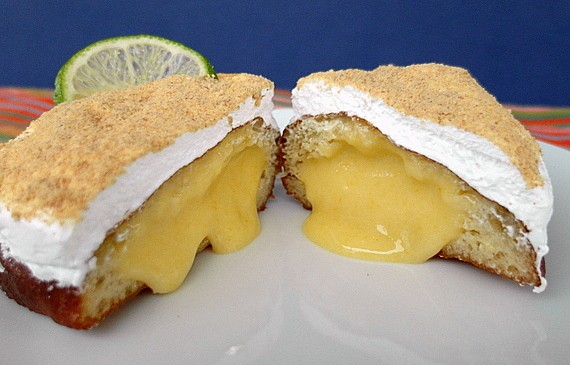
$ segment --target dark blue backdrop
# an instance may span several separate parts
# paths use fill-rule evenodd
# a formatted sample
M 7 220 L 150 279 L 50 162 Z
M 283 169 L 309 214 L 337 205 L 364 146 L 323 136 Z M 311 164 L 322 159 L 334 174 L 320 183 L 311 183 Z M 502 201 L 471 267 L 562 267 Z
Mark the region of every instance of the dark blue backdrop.
M 381 64 L 403 65 L 422 62 L 441 62 L 468 68 L 481 83 L 502 102 L 533 104 L 570 105 L 570 1 L 373 1 L 313 1 L 307 0 L 267 1 L 90 1 L 2 0 L 0 7 L 0 85 L 51 87 L 56 73 L 63 62 L 76 51 L 94 41 L 111 36 L 144 33 L 159 35 L 182 42 L 199 51 L 211 60 L 218 72 L 248 72 L 263 75 L 273 80 L 279 88 L 292 88 L 298 78 L 310 72 L 351 67 L 369 69 Z

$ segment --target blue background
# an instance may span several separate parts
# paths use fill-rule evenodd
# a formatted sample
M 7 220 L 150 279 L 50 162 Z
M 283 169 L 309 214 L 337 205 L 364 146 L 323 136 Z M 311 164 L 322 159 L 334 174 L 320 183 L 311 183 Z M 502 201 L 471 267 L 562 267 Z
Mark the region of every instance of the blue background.
M 311 72 L 331 69 L 352 68 L 371 69 L 381 64 L 403 65 L 424 62 L 439 62 L 465 67 L 492 93 L 502 102 L 523 104 L 570 105 L 570 1 L 312 1 L 308 0 L 272 1 L 58 1 L 0 0 L 0 85 L 50 87 L 59 68 L 73 53 L 92 42 L 111 36 L 145 33 L 163 36 L 186 44 L 208 57 L 218 72 L 249 72 L 269 77 L 280 88 L 292 88 L 298 78 Z

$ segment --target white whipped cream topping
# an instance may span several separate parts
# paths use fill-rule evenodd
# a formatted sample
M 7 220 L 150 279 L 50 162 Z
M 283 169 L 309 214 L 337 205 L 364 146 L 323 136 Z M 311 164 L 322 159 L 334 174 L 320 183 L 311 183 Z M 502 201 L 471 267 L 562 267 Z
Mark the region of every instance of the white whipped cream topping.
M 343 112 L 351 116 L 357 116 L 366 120 L 377 128 L 397 145 L 425 156 L 447 167 L 485 197 L 505 207 L 524 223 L 529 230 L 528 239 L 535 249 L 537 256 L 536 264 L 539 272 L 542 258 L 548 252 L 547 239 L 547 225 L 553 211 L 553 198 L 551 182 L 542 157 L 539 163 L 539 170 L 544 182 L 543 186 L 529 190 L 520 172 L 510 161 L 508 156 L 498 147 L 485 138 L 453 126 L 443 126 L 432 121 L 405 115 L 387 104 L 382 100 L 350 86 L 341 87 L 329 85 L 320 80 L 310 82 L 306 82 L 292 91 L 292 100 L 295 116 L 291 122 L 304 115 L 314 115 Z M 541 276 L 541 286 L 535 287 L 534 292 L 542 292 L 546 286 L 546 279 Z
M 14 220 L 8 208 L 0 202 L 0 239 L 4 256 L 11 257 L 27 266 L 36 278 L 45 281 L 55 280 L 58 286 L 69 286 L 80 287 L 88 272 L 96 266 L 96 259 L 93 255 L 110 230 L 138 208 L 167 180 L 177 171 L 201 156 L 222 141 L 230 131 L 258 117 L 263 118 L 265 124 L 277 129 L 277 125 L 272 115 L 273 105 L 273 90 L 268 89 L 263 92 L 260 104 L 256 105 L 256 101 L 252 98 L 247 99 L 239 108 L 212 126 L 195 132 L 182 134 L 173 144 L 158 152 L 147 154 L 125 167 L 125 173 L 119 177 L 115 183 L 104 190 L 91 201 L 84 213 L 82 220 L 59 223 L 46 223 L 52 220 L 47 217 L 40 217 L 29 220 Z

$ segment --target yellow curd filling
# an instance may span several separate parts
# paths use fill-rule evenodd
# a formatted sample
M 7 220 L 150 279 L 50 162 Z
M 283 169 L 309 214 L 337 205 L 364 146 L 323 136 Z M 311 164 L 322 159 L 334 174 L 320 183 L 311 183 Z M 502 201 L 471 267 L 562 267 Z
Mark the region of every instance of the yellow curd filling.
M 107 238 L 115 245 L 113 270 L 124 279 L 142 281 L 156 293 L 172 292 L 180 286 L 188 274 L 201 243 L 207 239 L 215 253 L 230 253 L 244 247 L 254 239 L 260 231 L 256 200 L 258 186 L 267 161 L 266 152 L 254 144 L 248 136 L 246 126 L 232 132 L 217 146 L 198 159 L 180 170 L 160 187 L 147 201 L 144 207 L 119 226 L 114 233 Z
M 464 183 L 445 168 L 423 157 L 397 147 L 378 131 L 373 130 L 363 139 L 361 134 L 347 135 L 346 140 L 336 140 L 318 150 L 318 157 L 311 157 L 298 165 L 298 175 L 305 185 L 306 195 L 312 206 L 312 211 L 304 225 L 304 231 L 308 238 L 324 248 L 335 253 L 360 259 L 408 263 L 421 263 L 438 253 L 442 247 L 456 239 L 463 233 L 463 223 L 471 202 Z

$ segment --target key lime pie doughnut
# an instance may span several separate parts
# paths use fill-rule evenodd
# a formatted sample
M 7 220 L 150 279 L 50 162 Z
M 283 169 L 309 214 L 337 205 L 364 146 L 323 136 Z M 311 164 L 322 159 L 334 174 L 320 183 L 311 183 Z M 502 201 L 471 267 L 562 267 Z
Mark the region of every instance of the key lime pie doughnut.
M 489 94 L 463 69 L 437 64 L 423 64 L 404 67 L 382 66 L 372 71 L 352 70 L 319 72 L 300 79 L 292 94 L 295 116 L 286 128 L 280 141 L 281 157 L 284 168 L 283 182 L 287 192 L 312 211 L 304 225 L 304 232 L 314 242 L 333 252 L 360 259 L 410 263 L 421 263 L 436 255 L 462 260 L 522 284 L 534 286 L 537 293 L 545 289 L 546 283 L 543 257 L 547 252 L 547 225 L 552 213 L 552 189 L 539 146 L 521 124 Z
M 260 229 L 257 212 L 262 209 L 271 195 L 277 166 L 277 146 L 278 130 L 272 115 L 273 83 L 261 77 L 244 74 L 220 74 L 218 81 L 208 77 L 173 76 L 141 86 L 96 94 L 81 100 L 64 103 L 43 114 L 23 134 L 0 149 L 0 284 L 8 296 L 32 310 L 49 316 L 58 323 L 75 328 L 86 329 L 98 324 L 107 314 L 146 287 L 157 293 L 171 292 L 181 285 L 189 270 L 197 253 L 210 244 L 214 252 L 227 253 L 241 249 L 256 237 Z

